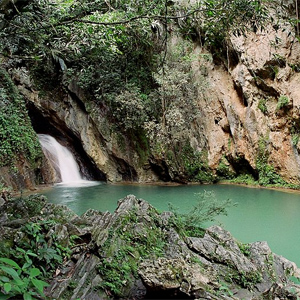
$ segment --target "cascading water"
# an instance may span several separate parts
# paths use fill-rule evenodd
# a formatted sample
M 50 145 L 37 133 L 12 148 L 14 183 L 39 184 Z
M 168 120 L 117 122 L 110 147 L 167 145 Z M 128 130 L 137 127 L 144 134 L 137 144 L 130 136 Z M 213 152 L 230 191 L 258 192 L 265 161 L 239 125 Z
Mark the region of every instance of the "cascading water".
M 80 174 L 78 166 L 72 153 L 65 147 L 56 141 L 56 139 L 49 135 L 45 134 L 37 134 L 44 153 L 46 157 L 56 172 L 58 172 L 62 182 L 63 183 L 79 182 L 83 180 Z

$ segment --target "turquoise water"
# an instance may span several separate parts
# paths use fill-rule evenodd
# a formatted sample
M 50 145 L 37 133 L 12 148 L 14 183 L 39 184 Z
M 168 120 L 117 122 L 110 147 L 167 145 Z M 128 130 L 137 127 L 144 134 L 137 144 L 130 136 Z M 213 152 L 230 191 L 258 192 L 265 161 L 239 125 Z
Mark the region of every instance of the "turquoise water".
M 142 185 L 114 185 L 102 183 L 93 184 L 74 187 L 70 186 L 58 185 L 48 191 L 43 193 L 47 196 L 50 202 L 66 205 L 79 215 L 91 208 L 103 211 L 108 211 L 113 212 L 117 206 L 117 201 L 129 194 L 133 194 L 148 201 L 155 207 L 161 211 L 168 210 L 168 202 L 177 207 L 182 212 L 188 212 L 192 206 L 196 203 L 199 196 L 196 194 L 205 191 L 213 191 L 218 199 L 231 199 L 238 204 L 228 209 L 228 216 L 219 216 L 215 223 L 220 223 L 223 227 L 231 232 L 234 237 L 240 241 L 245 243 L 257 241 L 267 241 L 273 252 L 284 256 L 290 260 L 296 262 L 299 267 L 300 265 L 300 194 L 275 190 L 258 188 L 249 188 L 241 186 L 231 185 L 190 185 L 168 186 Z

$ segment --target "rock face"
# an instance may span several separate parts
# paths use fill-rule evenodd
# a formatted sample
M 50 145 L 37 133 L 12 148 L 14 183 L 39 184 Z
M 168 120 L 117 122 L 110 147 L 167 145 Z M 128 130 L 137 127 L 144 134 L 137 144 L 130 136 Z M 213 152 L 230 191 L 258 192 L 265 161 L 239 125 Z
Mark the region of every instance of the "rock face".
M 286 32 L 276 31 L 270 25 L 265 31 L 254 34 L 250 34 L 246 37 L 231 37 L 228 59 L 228 71 L 210 64 L 207 78 L 210 83 L 204 98 L 199 103 L 206 116 L 206 134 L 209 146 L 209 162 L 212 167 L 217 165 L 222 155 L 233 165 L 241 158 L 250 170 L 256 170 L 259 147 L 260 142 L 264 142 L 269 155 L 268 160 L 282 176 L 287 181 L 297 183 L 299 179 L 298 128 L 299 110 L 298 104 L 299 100 L 299 88 L 297 83 L 299 79 L 299 73 L 295 68 L 299 61 L 299 41 L 287 35 L 293 28 L 287 27 Z M 279 103 L 286 98 L 286 104 L 281 107 Z
M 117 210 L 112 214 L 90 210 L 80 217 L 62 207 L 47 204 L 44 200 L 32 207 L 35 213 L 29 213 L 25 203 L 9 204 L 6 199 L 2 204 L 1 217 L 2 239 L 6 234 L 10 227 L 14 228 L 12 234 L 19 237 L 17 227 L 31 220 L 37 220 L 37 212 L 44 219 L 58 219 L 57 211 L 63 218 L 50 230 L 48 235 L 56 235 L 66 247 L 71 236 L 76 234 L 78 242 L 73 244 L 70 259 L 56 269 L 56 273 L 45 293 L 52 299 L 113 299 L 117 298 L 130 299 L 158 298 L 163 299 L 175 298 L 181 299 L 296 299 L 300 294 L 300 287 L 289 280 L 290 275 L 298 276 L 298 270 L 295 264 L 273 253 L 265 241 L 245 245 L 238 242 L 225 230 L 217 226 L 213 226 L 207 229 L 202 237 L 186 237 L 171 213 L 165 212 L 160 214 L 146 202 L 131 195 L 119 201 Z M 12 209 L 25 217 L 18 221 L 8 220 L 8 212 Z
M 92 169 L 90 177 L 112 181 L 137 181 L 142 182 L 163 180 L 185 182 L 189 180 L 214 180 L 214 176 L 250 174 L 257 179 L 271 169 L 289 183 L 299 184 L 300 159 L 299 90 L 299 70 L 300 46 L 290 25 L 281 23 L 281 29 L 266 26 L 265 31 L 238 37 L 231 36 L 227 42 L 226 54 L 221 60 L 196 43 L 185 47 L 184 41 L 175 36 L 170 40 L 169 51 L 175 53 L 179 47 L 192 49 L 188 54 L 193 72 L 192 80 L 187 80 L 175 65 L 169 73 L 180 79 L 182 83 L 172 82 L 168 76 L 164 79 L 171 89 L 177 84 L 188 90 L 188 85 L 193 85 L 194 92 L 192 96 L 187 92 L 167 106 L 162 123 L 147 121 L 143 126 L 146 133 L 143 137 L 146 142 L 139 137 L 135 139 L 128 133 L 113 129 L 115 125 L 111 117 L 111 108 L 104 104 L 98 104 L 80 89 L 75 79 L 63 87 L 63 74 L 55 90 L 40 93 L 33 84 L 27 71 L 21 68 L 13 71 L 12 75 L 20 90 L 27 100 L 29 112 L 35 129 L 38 133 L 49 133 L 58 138 L 76 154 L 83 169 Z M 269 183 L 277 183 L 274 178 L 269 178 Z M 190 103 L 185 99 L 191 96 Z M 263 156 L 264 162 L 259 161 Z
M 114 214 L 104 213 L 88 212 L 82 217 L 91 227 L 91 240 L 86 253 L 82 254 L 76 262 L 68 262 L 62 269 L 69 267 L 69 273 L 54 279 L 48 293 L 55 298 L 63 299 L 70 282 L 76 282 L 76 286 L 71 299 L 108 299 L 115 296 L 132 299 L 155 298 L 159 297 L 168 298 L 177 297 L 183 299 L 274 299 L 278 297 L 282 299 L 296 299 L 291 290 L 292 286 L 298 290 L 288 279 L 289 274 L 294 274 L 298 271 L 296 265 L 272 253 L 266 242 L 259 242 L 247 245 L 240 245 L 228 232 L 217 226 L 208 228 L 203 237 L 187 237 L 179 235 L 177 229 L 170 221 L 173 216 L 169 213 L 158 214 L 148 203 L 133 196 L 128 196 L 120 202 Z M 104 298 L 104 290 L 107 296 Z
M 254 299 L 296 299 L 300 294 L 300 287 L 289 280 L 291 275 L 298 277 L 299 271 L 295 264 L 272 252 L 266 242 L 258 242 L 250 244 L 241 244 L 232 237 L 230 233 L 217 226 L 209 227 L 202 236 L 186 236 L 183 225 L 169 212 L 158 213 L 149 203 L 130 195 L 119 201 L 117 209 L 113 214 L 90 210 L 79 217 L 65 207 L 48 204 L 43 196 L 33 196 L 26 200 L 21 199 L 13 201 L 5 195 L 1 195 L 0 201 L 1 209 L 0 219 L 1 253 L 7 253 L 8 257 L 16 247 L 25 247 L 28 228 L 46 229 L 43 237 L 37 233 L 41 244 L 44 240 L 51 251 L 55 253 L 54 245 L 59 244 L 60 250 L 71 247 L 72 251 L 62 264 L 56 267 L 55 274 L 49 280 L 50 285 L 46 288 L 46 295 L 52 299 L 135 299 Z M 43 249 L 42 243 L 37 249 Z M 33 243 L 31 248 L 39 244 Z M 35 227 L 31 224 L 41 224 Z

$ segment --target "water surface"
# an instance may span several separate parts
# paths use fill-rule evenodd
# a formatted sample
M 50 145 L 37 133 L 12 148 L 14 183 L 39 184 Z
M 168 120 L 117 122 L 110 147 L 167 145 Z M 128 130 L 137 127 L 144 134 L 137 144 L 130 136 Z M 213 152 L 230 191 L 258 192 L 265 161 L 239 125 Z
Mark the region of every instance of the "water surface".
M 204 191 L 213 191 L 219 200 L 227 199 L 231 199 L 238 204 L 232 207 L 228 210 L 228 216 L 219 216 L 216 223 L 221 223 L 224 228 L 230 231 L 235 238 L 245 243 L 257 241 L 267 241 L 273 252 L 284 256 L 300 265 L 300 194 L 269 189 L 257 188 L 251 188 L 233 185 L 190 185 L 168 186 L 144 185 L 115 185 L 102 183 L 96 184 L 82 185 L 78 187 L 63 185 L 57 185 L 50 190 L 44 193 L 48 198 L 50 202 L 66 205 L 79 215 L 91 208 L 103 211 L 108 211 L 113 212 L 117 206 L 117 201 L 129 194 L 133 194 L 148 201 L 154 206 L 161 211 L 168 210 L 168 202 L 177 207 L 182 212 L 188 212 L 197 201 L 199 197 L 198 194 Z

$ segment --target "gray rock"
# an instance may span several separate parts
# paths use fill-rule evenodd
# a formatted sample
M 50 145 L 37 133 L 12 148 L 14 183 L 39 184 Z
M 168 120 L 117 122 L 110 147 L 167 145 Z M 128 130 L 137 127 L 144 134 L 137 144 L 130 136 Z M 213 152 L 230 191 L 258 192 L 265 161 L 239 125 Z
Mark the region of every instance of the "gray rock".
M 258 242 L 248 245 L 247 252 L 240 250 L 240 245 L 229 232 L 218 226 L 213 226 L 207 229 L 203 238 L 185 237 L 174 223 L 168 221 L 173 214 L 167 213 L 159 214 L 150 204 L 131 195 L 119 201 L 115 213 L 90 211 L 81 217 L 82 224 L 86 224 L 85 229 L 69 222 L 52 228 L 64 243 L 70 233 L 69 228 L 74 232 L 78 232 L 89 238 L 84 240 L 82 244 L 75 247 L 70 260 L 57 270 L 57 274 L 47 290 L 47 296 L 54 299 L 113 299 L 117 297 L 125 299 L 136 299 L 164 297 L 188 297 L 196 299 L 236 300 L 243 299 L 296 299 L 296 294 L 300 295 L 300 287 L 289 280 L 290 275 L 297 275 L 298 270 L 295 264 L 279 256 L 273 254 L 266 242 Z M 156 239 L 160 240 L 160 244 L 156 244 Z

